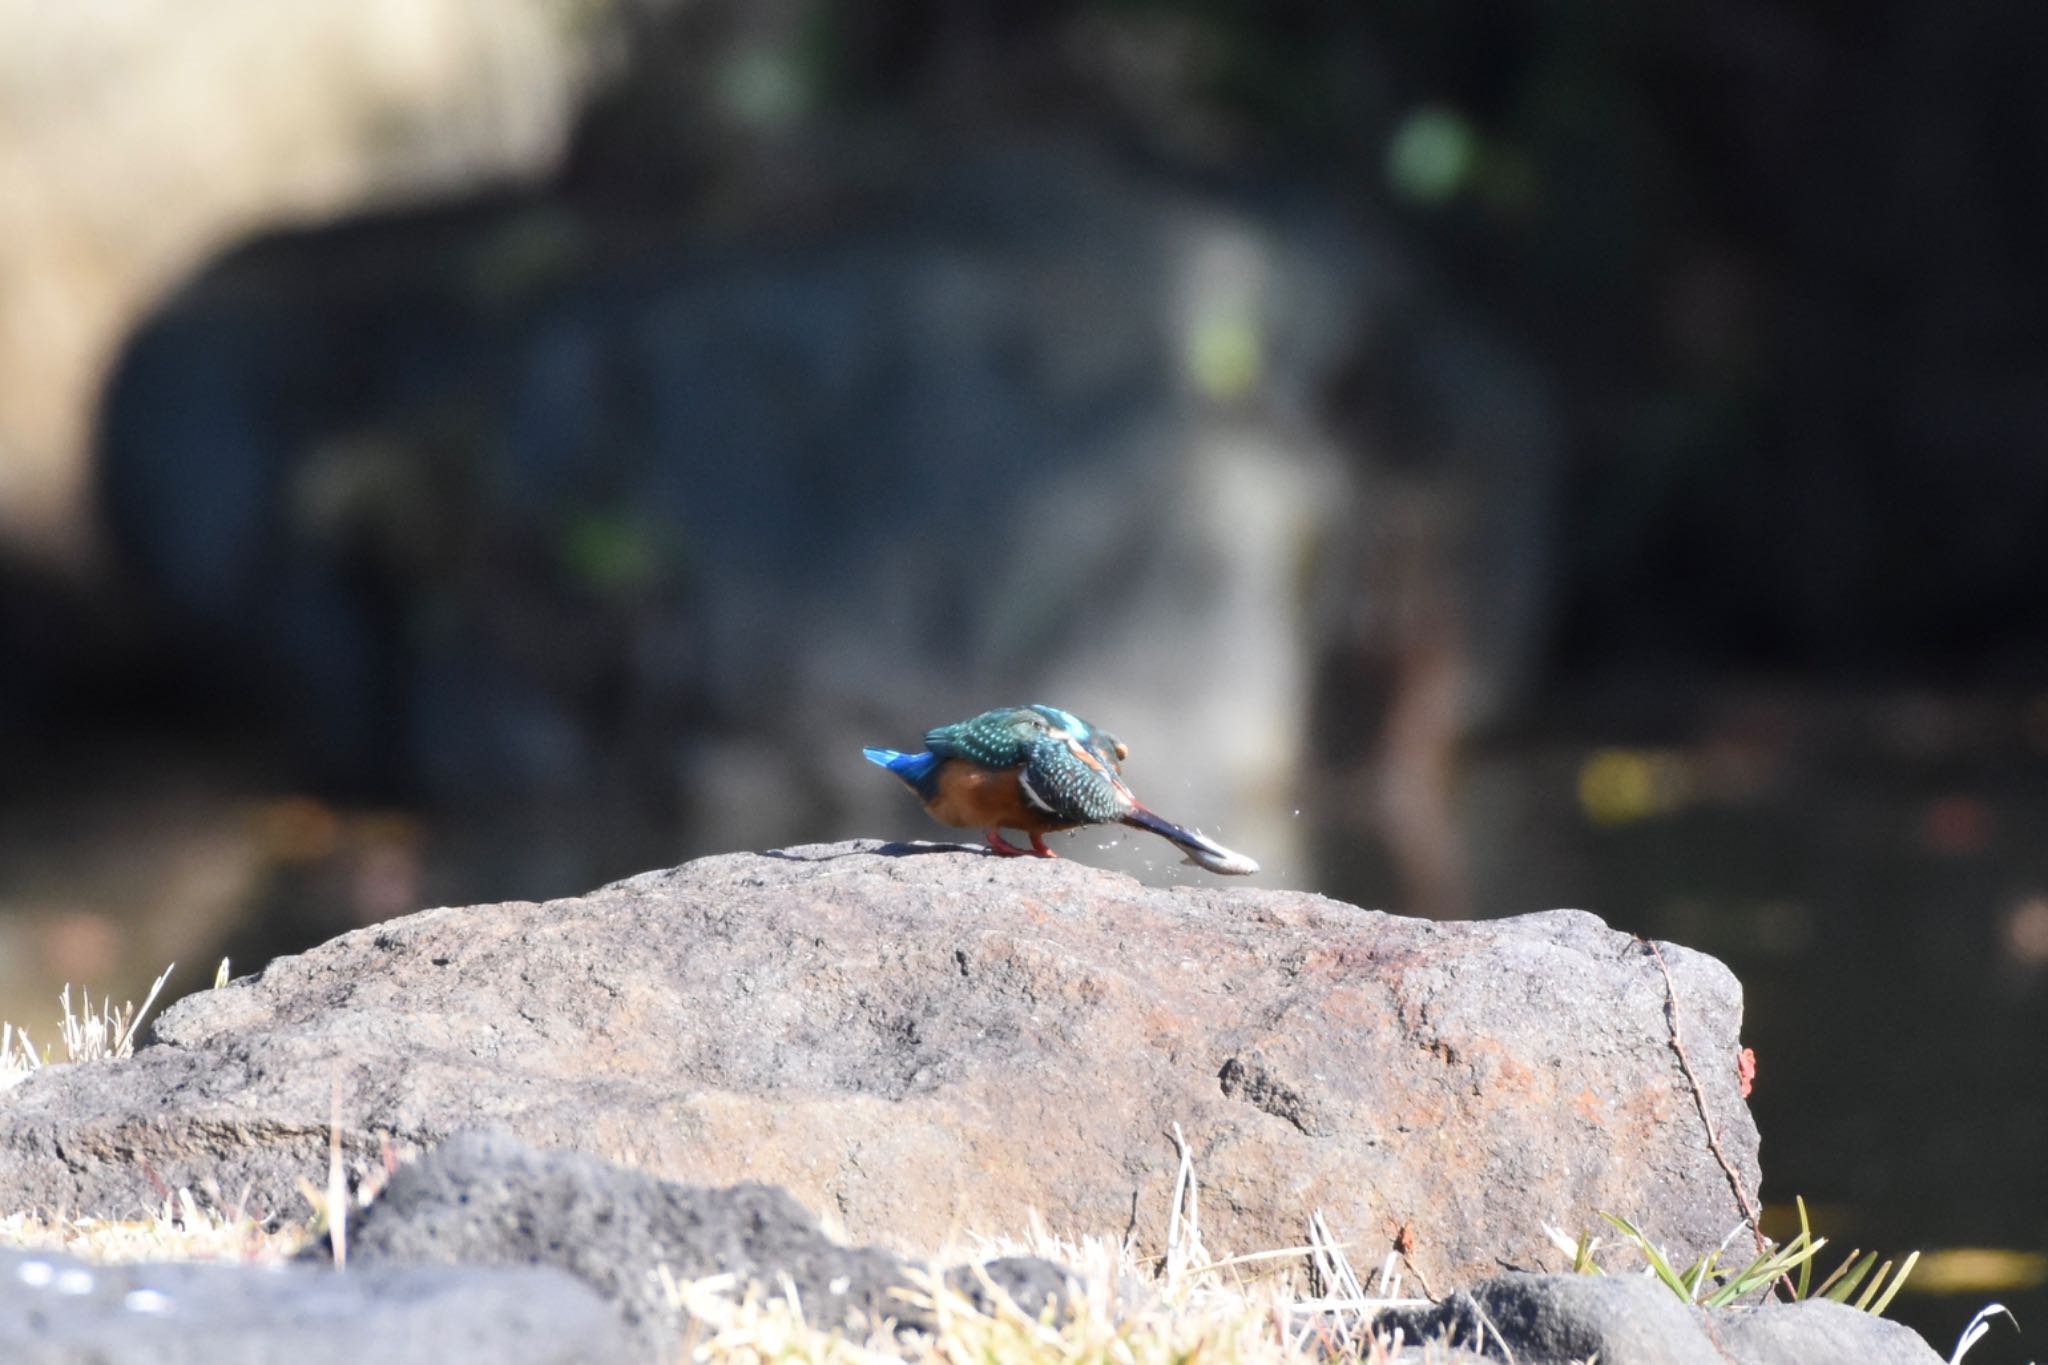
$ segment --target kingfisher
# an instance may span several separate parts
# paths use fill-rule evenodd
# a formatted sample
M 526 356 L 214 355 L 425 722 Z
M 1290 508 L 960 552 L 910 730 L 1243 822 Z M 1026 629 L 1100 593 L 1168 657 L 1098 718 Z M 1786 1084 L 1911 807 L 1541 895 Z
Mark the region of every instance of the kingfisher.
M 1160 835 L 1184 850 L 1189 861 L 1217 874 L 1244 875 L 1258 872 L 1257 862 L 1154 814 L 1138 802 L 1122 778 L 1122 763 L 1130 753 L 1124 742 L 1061 708 L 1038 704 L 995 709 L 927 732 L 924 752 L 912 754 L 877 747 L 863 750 L 868 760 L 893 772 L 914 790 L 931 816 L 950 827 L 982 829 L 992 852 L 1007 856 L 1058 857 L 1043 841 L 1044 834 L 1095 824 L 1119 823 Z M 1019 848 L 1002 838 L 1005 828 L 1027 833 L 1032 848 Z

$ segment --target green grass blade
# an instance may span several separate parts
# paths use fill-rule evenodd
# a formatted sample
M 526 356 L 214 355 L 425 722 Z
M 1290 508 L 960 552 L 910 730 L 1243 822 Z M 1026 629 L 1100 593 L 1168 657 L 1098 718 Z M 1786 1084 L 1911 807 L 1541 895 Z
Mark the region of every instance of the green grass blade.
M 1709 1252 L 1698 1260 L 1684 1272 L 1681 1277 L 1686 1287 L 1686 1296 L 1689 1301 L 1698 1301 L 1701 1288 L 1711 1273 L 1718 1260 L 1719 1249 Z
M 1709 1307 L 1724 1307 L 1756 1289 L 1767 1286 L 1794 1268 L 1808 1265 L 1825 1241 L 1808 1245 L 1802 1235 L 1777 1250 L 1759 1256 L 1734 1274 L 1712 1295 L 1703 1302 Z
M 1878 1252 L 1872 1251 L 1864 1254 L 1860 1260 L 1855 1261 L 1853 1270 L 1845 1263 L 1844 1271 L 1839 1271 L 1821 1291 L 1821 1297 L 1845 1304 L 1878 1262 Z
M 1692 1296 L 1683 1281 L 1647 1236 L 1631 1223 L 1617 1216 L 1603 1212 L 1601 1216 L 1623 1232 L 1641 1251 L 1657 1276 L 1676 1294 L 1688 1302 L 1692 1302 Z
M 1912 1272 L 1921 1254 L 1917 1250 L 1910 1253 L 1901 1265 L 1890 1285 L 1868 1310 L 1874 1316 L 1882 1316 L 1901 1287 Z
M 1796 1301 L 1802 1301 L 1808 1298 L 1813 1257 L 1810 1257 L 1800 1265 L 1794 1296 Z M 1802 1197 L 1795 1196 L 1802 1237 L 1817 1249 L 1819 1244 L 1812 1242 L 1808 1213 Z
M 1582 1231 L 1574 1254 L 1573 1263 L 1574 1273 L 1599 1275 L 1605 1272 L 1593 1261 L 1591 1250 L 1592 1235 L 1589 1228 Z
M 1832 1274 L 1823 1279 L 1821 1283 L 1813 1292 L 1814 1297 L 1825 1296 L 1835 1283 L 1850 1269 L 1857 1257 L 1862 1254 L 1859 1248 L 1851 1251 L 1845 1259 Z

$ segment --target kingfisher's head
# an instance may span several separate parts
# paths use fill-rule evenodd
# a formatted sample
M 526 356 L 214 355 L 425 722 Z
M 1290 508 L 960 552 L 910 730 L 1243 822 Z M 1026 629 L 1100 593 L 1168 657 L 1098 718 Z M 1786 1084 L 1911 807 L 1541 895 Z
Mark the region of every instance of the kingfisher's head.
M 1129 750 L 1127 745 L 1108 732 L 1095 728 L 1072 712 L 1053 706 L 1035 704 L 1028 709 L 1042 719 L 1050 730 L 1056 730 L 1073 738 L 1113 770 L 1120 771 L 1121 762 L 1128 758 Z

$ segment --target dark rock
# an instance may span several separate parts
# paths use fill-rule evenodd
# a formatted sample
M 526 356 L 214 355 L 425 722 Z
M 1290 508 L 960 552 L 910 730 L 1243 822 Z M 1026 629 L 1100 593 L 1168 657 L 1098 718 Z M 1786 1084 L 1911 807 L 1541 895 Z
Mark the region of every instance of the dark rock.
M 1644 1277 L 1512 1274 L 1493 1278 L 1430 1309 L 1398 1309 L 1382 1313 L 1375 1324 L 1382 1332 L 1398 1327 L 1407 1342 L 1438 1341 L 1480 1351 L 1489 1358 L 1527 1365 L 1562 1365 L 1595 1359 L 1605 1365 L 1931 1365 L 1941 1359 L 1910 1329 L 1824 1300 L 1717 1312 L 1688 1306 L 1660 1282 Z
M 99 468 L 110 536 L 195 688 L 234 691 L 332 777 L 439 792 L 452 805 L 539 805 L 556 859 L 571 828 L 603 847 L 629 823 L 646 848 L 713 847 L 874 827 L 874 774 L 817 757 L 914 739 L 970 693 L 1053 699 L 1110 723 L 1151 701 L 1136 740 L 1152 789 L 1201 791 L 1206 806 L 1174 817 L 1223 826 L 1278 860 L 1302 827 L 1260 794 L 1291 775 L 1308 674 L 1325 655 L 1399 655 L 1391 559 L 1432 584 L 1431 619 L 1455 616 L 1468 715 L 1521 694 L 1548 623 L 1559 457 L 1547 383 L 1336 202 L 1315 192 L 1227 195 L 1058 139 L 880 167 L 865 156 L 823 170 L 823 204 L 794 232 L 786 206 L 663 226 L 672 251 L 643 250 L 647 227 L 556 200 L 487 204 L 269 237 L 222 261 L 136 330 L 108 385 Z M 1353 421 L 1334 421 L 1326 394 L 1352 368 L 1399 392 L 1352 397 Z M 1245 348 L 1241 376 L 1206 375 L 1193 358 L 1219 336 Z M 549 862 L 509 839 L 497 857 L 537 886 Z M 1303 564 L 1319 566 L 1315 608 L 1303 610 Z M 1445 529 L 1411 545 L 1418 521 Z
M 1394 1310 L 1381 1316 L 1377 1324 L 1382 1331 L 1399 1326 L 1407 1341 L 1442 1341 L 1527 1365 L 1597 1359 L 1604 1365 L 1727 1365 L 1702 1326 L 1703 1313 L 1679 1300 L 1665 1285 L 1640 1277 L 1510 1274 L 1454 1294 L 1431 1310 Z
M 1734 1311 L 1713 1319 L 1718 1339 L 1729 1354 L 1746 1365 L 1935 1365 L 1943 1359 L 1918 1333 L 1904 1325 L 1826 1300 L 1810 1300 L 1794 1304 L 1776 1304 Z
M 1062 1266 L 1037 1257 L 1011 1256 L 994 1259 L 980 1264 L 955 1267 L 944 1274 L 947 1287 L 967 1299 L 979 1313 L 993 1314 L 998 1305 L 996 1290 L 1032 1318 L 1041 1317 L 1049 1307 L 1057 1317 L 1074 1292 L 1073 1273 Z
M 1159 889 L 1071 861 L 1003 860 L 980 852 L 858 843 L 705 859 L 565 901 L 432 910 L 352 934 L 167 1010 L 150 1045 L 126 1062 L 47 1068 L 0 1097 L 0 1207 L 126 1215 L 159 1202 L 158 1184 L 241 1191 L 272 1211 L 298 1208 L 297 1181 L 322 1181 L 335 1084 L 351 1170 L 377 1167 L 384 1140 L 431 1146 L 467 1128 L 496 1127 L 537 1146 L 576 1149 L 694 1184 L 777 1183 L 860 1239 L 927 1251 L 966 1231 L 1016 1232 L 1035 1209 L 1053 1232 L 1163 1240 L 1182 1129 L 1201 1179 L 1202 1238 L 1213 1251 L 1250 1251 L 1295 1244 L 1314 1208 L 1369 1261 L 1410 1224 L 1414 1264 L 1439 1287 L 1556 1260 L 1543 1225 L 1592 1226 L 1600 1210 L 1624 1211 L 1681 1259 L 1715 1245 L 1742 1217 L 1670 1043 L 1665 980 L 1641 945 L 1576 911 L 1444 925 L 1392 917 L 1305 894 L 1217 887 Z M 1754 1198 L 1757 1136 L 1736 1084 L 1740 988 L 1716 961 L 1667 945 L 1684 1039 L 1724 1147 Z
M 879 1247 L 846 1247 L 825 1236 L 814 1217 L 782 1190 L 753 1183 L 715 1190 L 674 1184 L 576 1153 L 537 1151 L 499 1134 L 464 1134 L 395 1174 L 383 1194 L 365 1211 L 350 1238 L 350 1267 L 429 1263 L 557 1266 L 582 1280 L 617 1308 L 649 1354 L 662 1353 L 683 1340 L 687 1315 L 672 1302 L 660 1272 L 681 1283 L 726 1273 L 777 1298 L 792 1289 L 813 1325 L 877 1325 L 885 1319 L 916 1328 L 929 1320 L 898 1293 L 913 1286 L 910 1262 Z M 1013 1258 L 988 1264 L 989 1277 L 1032 1311 L 1065 1292 L 1067 1271 L 1040 1259 Z M 973 1267 L 959 1267 L 947 1278 L 984 1304 Z
M 637 1357 L 616 1316 L 583 1284 L 553 1268 L 486 1269 L 443 1267 L 333 1271 L 308 1267 L 262 1268 L 193 1264 L 96 1266 L 57 1254 L 0 1250 L 0 1359 L 11 1365 L 99 1365 L 146 1361 L 153 1365 L 344 1365 L 439 1365 L 486 1360 L 503 1365 L 617 1365 Z

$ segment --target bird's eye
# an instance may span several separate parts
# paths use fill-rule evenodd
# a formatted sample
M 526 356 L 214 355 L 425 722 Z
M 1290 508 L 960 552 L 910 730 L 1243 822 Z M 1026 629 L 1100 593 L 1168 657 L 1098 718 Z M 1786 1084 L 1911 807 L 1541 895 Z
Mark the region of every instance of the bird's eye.
M 1120 740 L 1113 740 L 1112 744 L 1116 757 L 1120 762 L 1129 759 L 1129 749 L 1127 744 Z

